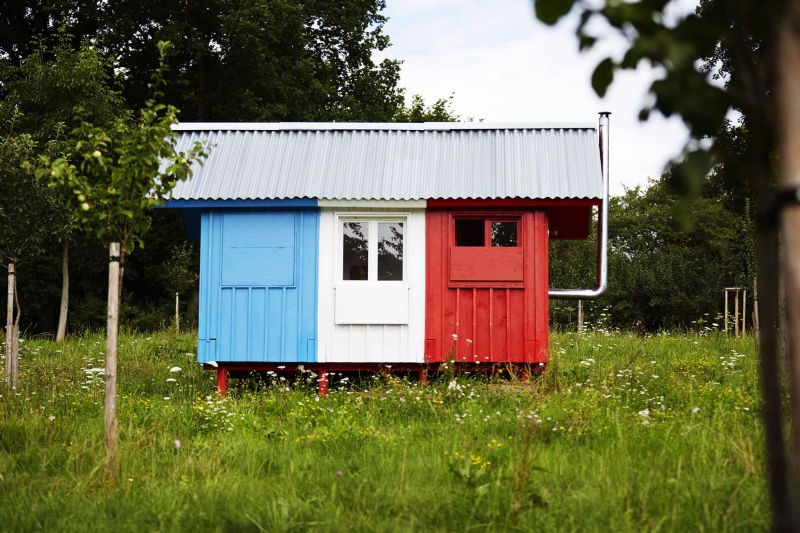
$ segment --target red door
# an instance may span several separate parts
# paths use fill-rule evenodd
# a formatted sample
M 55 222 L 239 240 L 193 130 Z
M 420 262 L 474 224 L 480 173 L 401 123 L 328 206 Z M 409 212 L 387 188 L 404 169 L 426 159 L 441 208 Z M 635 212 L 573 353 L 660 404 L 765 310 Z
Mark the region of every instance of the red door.
M 546 362 L 549 338 L 548 319 L 548 241 L 547 218 L 543 211 L 502 209 L 490 210 L 428 208 L 426 216 L 427 277 L 426 282 L 426 330 L 425 357 L 427 362 L 442 362 L 451 359 L 470 362 L 518 362 L 533 363 Z

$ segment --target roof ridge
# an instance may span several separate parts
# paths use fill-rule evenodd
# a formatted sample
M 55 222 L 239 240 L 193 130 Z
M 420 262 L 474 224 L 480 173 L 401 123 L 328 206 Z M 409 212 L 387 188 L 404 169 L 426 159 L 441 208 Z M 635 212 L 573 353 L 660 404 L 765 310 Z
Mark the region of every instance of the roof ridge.
M 411 123 L 389 122 L 182 122 L 172 126 L 173 131 L 443 131 L 466 130 L 534 130 L 565 129 L 596 130 L 597 124 L 590 122 L 499 122 L 495 123 L 487 122 L 421 122 Z

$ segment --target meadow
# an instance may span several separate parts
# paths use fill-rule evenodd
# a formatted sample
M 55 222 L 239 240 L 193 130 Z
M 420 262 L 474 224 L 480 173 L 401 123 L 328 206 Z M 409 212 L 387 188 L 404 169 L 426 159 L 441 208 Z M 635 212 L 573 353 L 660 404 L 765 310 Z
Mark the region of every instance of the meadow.
M 102 425 L 104 338 L 89 334 L 60 343 L 32 340 L 21 342 L 21 387 L 15 394 L 0 385 L 0 531 L 458 531 L 481 530 L 532 531 L 605 531 L 766 530 L 769 523 L 755 350 L 753 338 L 731 339 L 718 333 L 641 336 L 623 333 L 555 333 L 551 341 L 551 362 L 545 374 L 527 383 L 513 378 L 467 374 L 443 375 L 426 385 L 398 376 L 332 376 L 330 397 L 319 399 L 310 374 L 288 379 L 271 375 L 234 386 L 227 398 L 216 395 L 213 375 L 195 364 L 194 335 L 163 332 L 151 336 L 123 334 L 120 343 L 120 478 L 116 488 L 104 485 Z

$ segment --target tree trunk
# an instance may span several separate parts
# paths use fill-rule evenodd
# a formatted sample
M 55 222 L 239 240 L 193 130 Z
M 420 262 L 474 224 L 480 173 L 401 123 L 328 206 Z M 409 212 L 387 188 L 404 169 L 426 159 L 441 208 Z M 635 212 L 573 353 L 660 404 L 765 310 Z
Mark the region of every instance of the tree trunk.
M 16 283 L 15 266 L 14 262 L 8 262 L 7 300 L 6 327 L 5 350 L 5 382 L 8 387 L 15 388 L 18 386 L 18 374 L 17 353 L 15 349 L 16 343 L 15 344 L 16 331 L 14 319 L 14 310 Z
M 110 243 L 109 251 L 108 304 L 107 327 L 107 346 L 105 368 L 105 395 L 104 416 L 107 480 L 112 486 L 117 484 L 118 461 L 117 456 L 117 406 L 116 402 L 117 388 L 117 350 L 119 321 L 120 269 L 121 256 L 119 243 Z
M 175 323 L 176 331 L 180 333 L 180 303 L 179 292 L 175 292 Z
M 788 487 L 788 474 L 783 430 L 778 355 L 778 328 L 777 319 L 778 281 L 775 274 L 778 268 L 777 253 L 777 230 L 761 229 L 757 235 L 758 265 L 758 293 L 762 301 L 759 307 L 759 369 L 763 403 L 763 414 L 766 445 L 767 467 L 774 521 L 774 530 L 779 531 L 790 531 L 792 522 L 790 501 Z
M 778 111 L 780 134 L 779 150 L 781 167 L 780 184 L 787 189 L 800 189 L 800 32 L 800 6 L 795 2 L 789 2 L 787 11 L 780 28 L 778 60 L 779 81 L 778 86 Z M 786 329 L 784 335 L 787 342 L 786 351 L 790 376 L 792 420 L 792 456 L 793 474 L 790 478 L 794 482 L 792 498 L 794 526 L 800 525 L 797 496 L 800 471 L 800 205 L 789 205 L 781 212 L 781 227 L 784 243 L 784 270 L 782 278 L 785 288 Z
M 68 313 L 69 301 L 69 242 L 65 241 L 63 248 L 62 269 L 62 285 L 60 309 L 56 338 L 57 342 L 65 339 L 66 334 Z

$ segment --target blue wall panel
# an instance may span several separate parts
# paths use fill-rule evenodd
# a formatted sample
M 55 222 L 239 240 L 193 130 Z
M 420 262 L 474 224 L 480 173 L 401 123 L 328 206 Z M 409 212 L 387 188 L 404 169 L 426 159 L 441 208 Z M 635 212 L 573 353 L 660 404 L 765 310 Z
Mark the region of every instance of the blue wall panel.
M 317 297 L 317 244 L 319 236 L 319 210 L 310 208 L 296 209 L 210 210 L 203 212 L 201 219 L 201 273 L 198 359 L 202 362 L 316 362 Z

